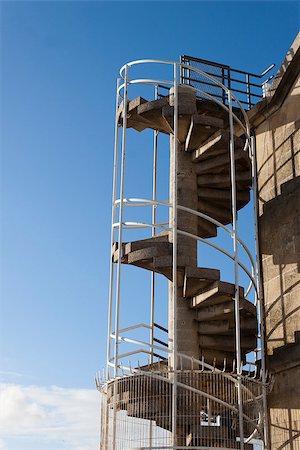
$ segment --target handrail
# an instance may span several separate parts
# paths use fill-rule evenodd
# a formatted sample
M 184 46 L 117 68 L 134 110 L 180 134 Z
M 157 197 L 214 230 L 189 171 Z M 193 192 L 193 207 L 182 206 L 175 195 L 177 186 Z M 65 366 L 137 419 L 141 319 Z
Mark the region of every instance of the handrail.
M 250 283 L 246 290 L 245 297 L 246 299 L 253 286 L 256 292 L 258 292 L 255 280 L 254 278 L 255 266 L 253 258 L 246 244 L 237 236 L 237 240 L 243 247 L 251 263 L 251 274 L 241 261 L 237 262 L 250 279 Z M 183 210 L 206 220 L 225 230 L 229 234 L 233 236 L 234 232 L 217 220 L 203 213 L 177 204 L 177 209 Z M 153 224 L 154 223 L 136 222 L 123 222 L 122 226 L 125 228 L 162 228 L 170 231 L 170 228 L 165 226 L 169 222 L 164 222 Z M 158 205 L 171 207 L 170 203 L 165 201 L 154 201 L 141 198 L 131 198 L 129 199 L 124 199 L 125 206 L 138 206 L 133 203 L 136 201 L 141 202 L 148 206 L 153 205 Z M 179 233 L 200 241 L 220 251 L 234 261 L 234 256 L 221 247 L 196 235 L 180 230 L 178 230 Z M 117 228 L 121 225 L 117 222 L 113 224 L 113 228 Z M 117 200 L 115 205 L 119 206 L 119 200 Z
M 170 201 L 166 200 L 167 201 L 160 201 L 148 199 L 138 198 L 124 198 L 123 201 L 124 205 L 122 206 L 144 206 L 163 205 L 171 205 Z M 120 199 L 118 199 L 113 203 L 118 206 L 119 206 L 120 202 Z M 138 203 L 134 203 L 136 202 L 140 202 L 140 204 Z
M 223 374 L 224 377 L 236 383 L 236 379 L 230 374 L 206 362 L 204 359 L 200 360 L 180 352 L 178 352 L 178 357 L 191 361 L 192 365 L 197 364 L 203 368 L 205 368 L 213 372 Z M 141 345 L 142 347 L 147 348 L 147 347 L 157 349 L 167 353 L 168 354 L 172 353 L 172 350 L 160 347 L 150 343 L 142 341 L 129 338 L 123 337 L 118 336 L 118 340 L 123 341 L 129 343 Z M 113 334 L 111 336 L 114 340 L 117 337 Z M 261 381 L 260 384 L 264 384 Z M 113 360 L 113 358 L 110 359 Z
M 260 74 L 256 74 L 249 72 L 243 71 L 239 69 L 232 68 L 231 66 L 223 64 L 224 63 L 219 63 L 203 59 L 201 59 L 187 55 L 182 55 L 183 58 L 186 58 L 195 62 L 201 62 L 205 64 L 223 68 L 230 69 L 230 71 L 241 73 L 247 75 L 253 76 L 259 78 L 261 78 L 268 73 L 271 69 L 275 67 L 274 63 L 269 66 L 265 71 Z
M 170 223 L 168 222 L 162 222 L 154 224 L 151 224 L 143 222 L 129 222 L 125 221 L 127 222 L 122 222 L 122 227 L 125 228 L 164 228 L 164 225 L 168 225 Z M 117 222 L 113 223 L 113 228 L 119 228 L 120 226 L 120 222 Z
M 120 70 L 120 75 L 123 80 L 125 75 L 123 73 L 126 68 L 141 64 L 149 63 L 173 65 L 174 66 L 193 71 L 211 80 L 226 92 L 230 92 L 230 89 L 210 75 L 203 71 L 193 67 L 181 63 L 164 60 L 146 59 L 142 60 L 135 60 L 128 63 L 122 66 Z M 231 92 L 232 99 L 237 103 L 240 108 L 245 120 L 247 127 L 247 133 L 250 137 L 250 126 L 248 118 L 245 111 L 240 102 L 235 95 Z M 127 80 L 127 84 L 136 84 L 140 83 L 144 80 L 145 82 L 164 83 L 163 80 L 140 79 L 135 82 L 134 80 Z M 209 94 L 194 87 L 191 87 L 201 93 L 206 95 L 214 101 L 221 105 L 226 106 L 217 100 Z M 119 86 L 119 90 L 126 86 L 124 82 L 123 84 Z M 173 85 L 173 82 L 167 81 L 165 83 Z M 223 109 L 229 111 L 227 107 Z M 240 120 L 236 117 L 235 117 L 238 121 Z

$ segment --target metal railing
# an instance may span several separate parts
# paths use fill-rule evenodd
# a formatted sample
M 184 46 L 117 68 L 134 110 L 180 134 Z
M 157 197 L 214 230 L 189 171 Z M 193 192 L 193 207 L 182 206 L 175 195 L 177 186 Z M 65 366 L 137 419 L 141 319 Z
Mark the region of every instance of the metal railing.
M 117 449 L 123 449 L 135 447 L 142 447 L 146 449 L 172 449 L 171 419 L 172 401 L 174 387 L 173 378 L 175 374 L 170 368 L 164 371 L 156 370 L 146 370 L 140 367 L 135 368 L 121 363 L 122 376 L 103 384 L 97 379 L 97 387 L 107 401 L 102 406 L 102 444 L 101 449 L 106 450 L 116 445 Z M 227 373 L 208 364 L 203 360 L 198 360 L 179 353 L 180 358 L 187 359 L 190 363 L 190 370 L 176 370 L 178 393 L 178 402 L 182 406 L 177 418 L 180 423 L 180 435 L 185 436 L 189 433 L 189 428 L 193 423 L 197 423 L 198 431 L 194 437 L 194 444 L 187 447 L 197 449 L 220 448 L 225 450 L 233 445 L 235 433 L 234 426 L 228 428 L 224 422 L 233 421 L 238 422 L 239 414 L 237 392 L 238 379 L 236 372 Z M 262 434 L 264 415 L 261 401 L 263 384 L 260 379 L 245 376 L 242 381 L 243 419 L 246 425 L 247 433 L 244 443 L 251 443 L 252 439 L 259 438 Z M 175 448 L 184 450 L 187 446 L 181 444 Z M 114 421 L 115 429 L 108 425 Z M 206 428 L 207 434 L 202 428 L 207 426 L 212 428 Z M 238 441 L 233 448 L 239 448 Z M 214 442 L 212 447 L 207 441 Z M 130 417 L 123 415 L 126 411 Z M 152 421 L 157 425 L 152 427 Z M 150 427 L 146 424 L 150 421 Z
M 219 100 L 224 104 L 228 104 L 228 100 L 225 89 L 217 85 L 209 80 L 201 74 L 195 72 L 193 69 L 199 69 L 207 74 L 212 76 L 234 93 L 239 100 L 247 109 L 251 109 L 257 102 L 265 96 L 265 86 L 275 75 L 270 76 L 262 82 L 260 81 L 276 66 L 273 64 L 260 74 L 251 73 L 241 70 L 235 69 L 227 65 L 185 55 L 181 55 L 180 62 L 185 66 L 181 71 L 181 83 L 189 85 L 203 90 Z M 199 98 L 204 98 L 200 94 Z

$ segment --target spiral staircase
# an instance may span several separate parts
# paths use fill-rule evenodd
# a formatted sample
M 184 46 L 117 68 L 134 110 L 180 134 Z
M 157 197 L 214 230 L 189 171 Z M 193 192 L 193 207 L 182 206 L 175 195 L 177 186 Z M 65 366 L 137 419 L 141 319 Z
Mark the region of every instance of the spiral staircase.
M 208 102 L 198 99 L 183 87 L 179 94 L 178 112 L 179 116 L 179 141 L 184 147 L 185 156 L 197 178 L 197 210 L 225 225 L 231 223 L 231 195 L 229 135 L 227 115 L 223 110 Z M 180 295 L 188 304 L 194 319 L 198 324 L 199 358 L 205 357 L 206 361 L 222 367 L 225 359 L 230 365 L 235 358 L 235 334 L 234 301 L 235 285 L 220 279 L 220 271 L 213 269 L 185 265 L 184 255 L 178 259 L 177 285 L 181 290 Z M 172 281 L 172 245 L 168 232 L 151 238 L 122 244 L 122 263 L 132 265 L 162 274 Z M 128 107 L 127 127 L 140 131 L 149 128 L 168 134 L 173 134 L 173 117 L 172 94 L 169 96 L 149 102 L 140 97 L 129 102 Z M 237 197 L 237 209 L 241 209 L 249 202 L 252 179 L 251 170 L 251 163 L 248 153 L 243 150 L 244 143 L 241 137 L 235 136 L 235 146 Z M 256 347 L 257 328 L 256 307 L 244 297 L 244 289 L 240 287 L 241 346 L 243 357 Z M 203 239 L 217 236 L 217 225 L 203 218 L 197 217 L 197 235 Z M 118 262 L 120 251 L 116 242 L 113 247 L 113 262 Z M 119 111 L 119 122 L 123 123 L 123 102 Z M 182 183 L 184 189 L 185 179 Z M 186 228 L 184 222 L 182 228 Z
M 253 449 L 251 438 L 262 434 L 261 411 L 261 385 L 252 372 L 251 379 L 241 372 L 236 360 L 237 342 L 236 312 L 237 296 L 239 307 L 239 336 L 241 361 L 246 362 L 246 355 L 257 348 L 258 326 L 256 306 L 249 300 L 243 287 L 222 279 L 218 269 L 197 266 L 202 254 L 198 255 L 197 240 L 205 241 L 217 236 L 219 227 L 232 224 L 232 147 L 234 147 L 236 210 L 242 209 L 250 200 L 250 192 L 252 185 L 252 166 L 242 129 L 239 125 L 243 119 L 240 107 L 232 109 L 236 122 L 234 128 L 226 109 L 216 102 L 197 96 L 195 90 L 183 85 L 178 85 L 176 95 L 172 87 L 167 94 L 150 101 L 139 96 L 130 101 L 127 97 L 117 105 L 117 127 L 126 130 L 130 128 L 139 132 L 150 129 L 170 136 L 170 166 L 174 165 L 172 150 L 177 136 L 177 157 L 176 192 L 172 191 L 171 168 L 170 173 L 170 198 L 177 197 L 177 257 L 174 265 L 173 244 L 174 233 L 171 227 L 148 238 L 126 242 L 112 242 L 112 266 L 134 266 L 163 276 L 173 285 L 176 272 L 176 295 L 169 292 L 169 344 L 171 348 L 175 334 L 180 357 L 176 367 L 169 354 L 163 358 L 152 349 L 152 360 L 146 365 L 127 368 L 119 364 L 118 356 L 108 360 L 111 367 L 115 363 L 115 377 L 105 383 L 105 413 L 103 417 L 102 450 L 114 450 L 150 448 L 209 449 Z M 122 441 L 124 414 L 130 418 L 150 422 L 149 441 L 140 438 L 138 448 L 129 437 L 130 433 L 126 430 Z M 176 446 L 170 447 L 152 429 L 153 425 L 174 436 L 174 409 L 176 416 Z M 177 393 L 175 406 L 173 377 L 176 373 Z M 174 318 L 171 313 L 172 301 L 178 311 Z M 118 343 L 119 333 L 108 334 Z M 127 375 L 117 375 L 124 368 L 129 371 Z M 118 416 L 121 424 L 118 429 Z M 171 207 L 170 222 L 173 213 Z

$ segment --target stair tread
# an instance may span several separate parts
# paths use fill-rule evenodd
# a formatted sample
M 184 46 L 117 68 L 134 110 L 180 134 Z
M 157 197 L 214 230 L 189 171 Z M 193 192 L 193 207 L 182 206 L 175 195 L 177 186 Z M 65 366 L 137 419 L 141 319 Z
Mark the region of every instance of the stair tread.
M 221 335 L 231 333 L 235 330 L 235 322 L 234 317 L 230 319 L 220 320 L 213 320 L 199 323 L 199 328 L 198 333 L 207 335 L 211 334 L 215 335 L 216 334 Z M 257 334 L 257 321 L 255 317 L 247 316 L 240 318 L 241 333 L 244 334 L 252 334 L 250 333 Z
M 224 319 L 228 317 L 233 317 L 235 313 L 234 302 L 227 302 L 217 305 L 215 305 L 199 309 L 196 320 L 200 322 L 219 319 Z M 242 299 L 240 301 L 240 317 L 244 317 L 247 315 L 252 315 L 252 318 L 256 316 L 255 310 L 247 305 L 243 304 Z M 249 304 L 254 306 L 251 303 Z
M 216 269 L 203 268 L 195 267 L 186 267 L 185 272 L 184 278 L 183 295 L 185 297 L 191 297 L 196 294 L 201 290 L 204 289 L 214 282 L 220 279 L 220 271 Z
M 215 188 L 223 188 L 227 189 L 230 187 L 231 181 L 230 175 L 228 173 L 220 174 L 203 174 L 198 176 L 197 179 L 198 186 L 202 187 Z M 242 188 L 246 189 L 250 187 L 252 183 L 252 179 L 250 171 L 241 171 L 236 174 L 236 181 L 238 186 L 238 190 Z
M 199 346 L 205 348 L 213 349 L 217 348 L 220 350 L 230 351 L 231 348 L 234 353 L 235 351 L 235 335 L 233 332 L 230 336 L 218 335 L 213 336 L 209 335 L 199 334 Z M 250 350 L 256 347 L 256 336 L 250 335 L 241 335 L 241 348 L 245 350 Z
M 197 230 L 197 234 L 199 237 L 206 238 L 216 237 L 217 235 L 217 226 L 214 224 L 203 218 L 200 218 L 199 216 Z
M 207 152 L 200 158 L 193 160 L 197 174 L 212 173 L 223 171 L 230 172 L 230 159 L 229 148 L 225 152 L 216 156 L 208 157 L 210 152 Z M 237 168 L 250 169 L 250 160 L 248 154 L 241 149 L 235 149 L 235 163 Z
M 193 151 L 192 160 L 196 161 L 202 157 L 206 154 L 206 157 L 211 158 L 221 153 L 227 153 L 230 139 L 230 135 L 228 130 L 220 129 L 214 133 L 210 136 L 203 142 L 199 146 L 198 148 Z M 239 149 L 243 148 L 244 144 L 242 138 L 235 137 L 235 148 Z M 222 126 L 218 128 L 223 128 Z
M 231 209 L 225 208 L 211 202 L 205 202 L 204 200 L 198 199 L 198 211 L 199 211 L 215 219 L 224 224 L 226 224 L 231 223 L 232 219 L 231 220 L 232 216 Z
M 216 129 L 222 128 L 224 126 L 224 122 L 222 119 L 208 115 L 201 114 L 197 114 L 192 116 L 189 129 L 187 135 L 185 145 L 185 151 L 192 151 L 196 149 L 201 143 L 205 141 L 214 133 Z
M 217 203 L 221 205 L 227 205 L 227 208 L 231 207 L 231 200 L 232 194 L 230 189 L 223 189 L 204 187 L 198 187 L 198 198 L 203 199 L 210 202 Z M 237 206 L 243 207 L 250 199 L 250 192 L 248 188 L 244 190 L 240 190 L 236 191 L 237 202 Z

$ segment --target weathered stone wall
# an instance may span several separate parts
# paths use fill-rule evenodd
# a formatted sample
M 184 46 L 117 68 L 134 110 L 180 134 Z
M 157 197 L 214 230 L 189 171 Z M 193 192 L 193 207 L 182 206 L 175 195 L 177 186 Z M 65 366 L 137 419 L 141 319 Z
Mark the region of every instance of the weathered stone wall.
M 269 369 L 275 374 L 274 387 L 268 398 L 271 445 L 270 450 L 289 449 L 300 450 L 300 365 L 299 350 L 300 342 L 295 342 L 295 332 L 300 331 L 300 129 L 300 79 L 299 74 L 285 100 L 278 110 L 271 115 L 256 128 L 257 161 L 259 204 L 259 232 L 262 267 L 263 286 L 266 323 L 266 337 Z M 286 367 L 282 364 L 283 354 L 288 349 L 293 359 L 293 367 Z
M 300 200 L 299 193 L 300 171 L 300 76 L 298 78 L 291 93 L 279 110 L 260 126 L 256 129 L 258 181 L 260 226 L 260 244 L 261 248 L 266 321 L 267 345 L 268 353 L 272 353 L 274 348 L 294 342 L 294 332 L 300 329 L 300 257 L 299 253 L 300 245 Z
M 268 401 L 270 414 L 269 418 L 270 422 L 271 438 L 271 450 L 287 449 L 300 450 L 300 419 L 299 415 L 300 389 L 299 383 L 300 377 L 300 366 L 287 370 L 285 370 L 276 374 L 276 381 L 272 393 L 269 397 Z

